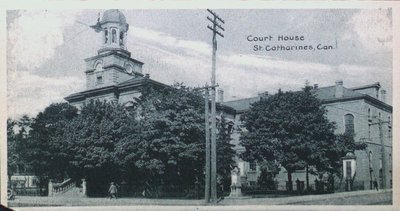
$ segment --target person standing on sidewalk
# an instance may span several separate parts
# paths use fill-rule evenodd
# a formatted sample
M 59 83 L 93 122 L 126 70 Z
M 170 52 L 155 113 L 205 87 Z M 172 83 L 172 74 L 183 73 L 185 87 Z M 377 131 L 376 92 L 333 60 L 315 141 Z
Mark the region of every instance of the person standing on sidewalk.
M 110 196 L 110 199 L 114 198 L 117 199 L 117 188 L 114 184 L 114 182 L 111 182 L 111 183 L 110 187 L 108 191 Z
M 378 183 L 376 179 L 376 177 L 373 183 L 374 187 L 374 190 L 375 188 L 378 192 Z

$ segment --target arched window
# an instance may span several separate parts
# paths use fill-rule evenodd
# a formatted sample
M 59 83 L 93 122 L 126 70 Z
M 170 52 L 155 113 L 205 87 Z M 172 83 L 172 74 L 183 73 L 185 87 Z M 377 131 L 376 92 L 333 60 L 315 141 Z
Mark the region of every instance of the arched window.
M 95 68 L 97 72 L 98 70 L 98 72 L 102 70 L 103 69 L 103 65 L 101 65 L 101 62 L 99 62 L 95 65 L 97 66 Z
M 104 43 L 107 44 L 108 42 L 108 31 L 105 27 L 104 32 L 104 37 L 105 35 L 104 39 Z
M 124 37 L 124 34 L 121 30 L 119 38 L 119 45 L 122 46 L 124 45 L 123 41 Z
M 112 43 L 115 43 L 116 41 L 116 29 L 112 29 Z
M 348 134 L 354 135 L 354 116 L 351 114 L 347 114 L 344 116 L 345 120 L 345 133 Z
M 96 61 L 95 65 L 94 68 L 95 66 L 95 71 L 101 71 L 103 68 L 102 62 L 103 61 L 100 60 Z

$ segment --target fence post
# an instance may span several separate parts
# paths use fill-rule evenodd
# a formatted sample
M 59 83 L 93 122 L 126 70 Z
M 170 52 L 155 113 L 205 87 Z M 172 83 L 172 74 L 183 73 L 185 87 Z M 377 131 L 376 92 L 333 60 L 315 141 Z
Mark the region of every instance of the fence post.
M 53 196 L 53 183 L 51 179 L 50 178 L 48 185 L 48 194 L 49 198 L 51 196 Z
M 85 196 L 87 196 L 87 192 L 86 181 L 85 179 L 82 179 L 82 192 L 83 196 L 87 197 Z

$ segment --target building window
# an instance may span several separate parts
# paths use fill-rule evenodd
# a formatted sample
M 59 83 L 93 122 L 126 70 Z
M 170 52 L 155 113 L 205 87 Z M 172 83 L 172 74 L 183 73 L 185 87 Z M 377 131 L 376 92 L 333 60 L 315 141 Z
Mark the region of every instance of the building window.
M 371 124 L 372 123 L 372 119 L 371 116 L 372 118 L 371 114 L 371 110 L 372 109 L 368 108 L 368 123 Z
M 256 171 L 256 162 L 255 161 L 251 161 L 249 165 L 250 166 L 250 170 L 252 171 Z
M 371 171 L 372 169 L 372 153 L 373 152 L 369 151 L 369 167 Z
M 388 116 L 388 131 L 390 138 L 391 136 L 391 130 L 392 126 L 391 122 L 391 118 L 392 117 Z
M 116 41 L 116 29 L 112 29 L 112 43 L 115 43 Z
M 354 135 L 355 131 L 354 130 L 354 116 L 351 114 L 347 114 L 343 117 L 345 118 L 345 133 L 347 134 Z
M 347 178 L 351 178 L 352 174 L 351 176 L 351 161 L 346 161 L 346 174 Z

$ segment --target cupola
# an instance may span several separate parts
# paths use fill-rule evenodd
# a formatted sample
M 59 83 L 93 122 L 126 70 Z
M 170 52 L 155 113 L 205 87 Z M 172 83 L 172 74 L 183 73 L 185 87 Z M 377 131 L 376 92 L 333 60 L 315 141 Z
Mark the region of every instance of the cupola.
M 96 25 L 96 26 L 102 34 L 102 47 L 98 53 L 100 54 L 107 51 L 114 50 L 127 50 L 126 46 L 127 36 L 127 32 L 129 28 L 129 24 L 127 24 L 124 14 L 117 9 L 112 9 L 110 10 L 106 10 L 101 18 Z

